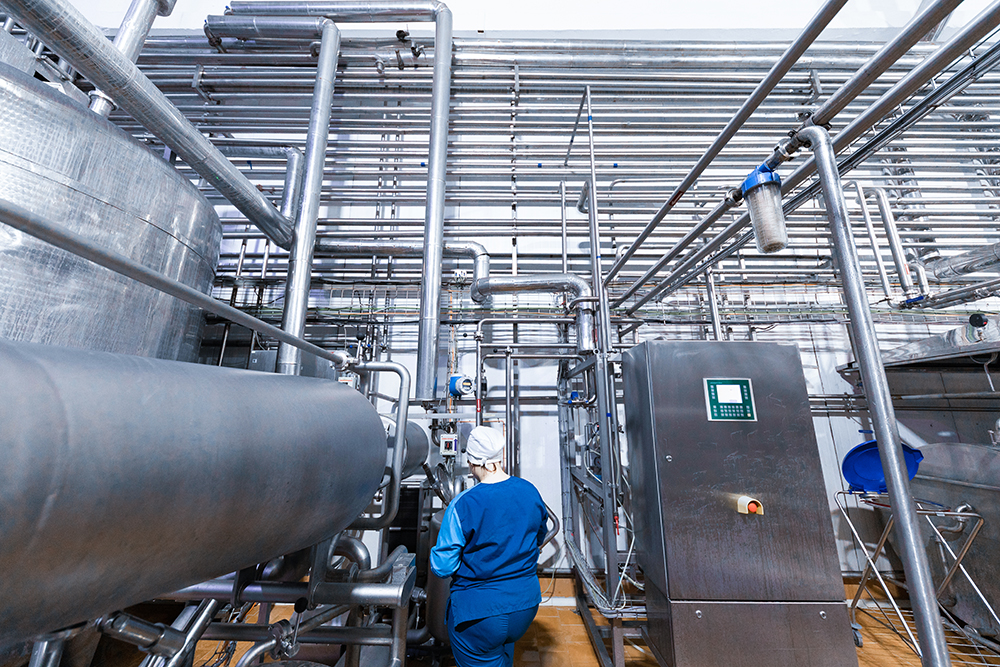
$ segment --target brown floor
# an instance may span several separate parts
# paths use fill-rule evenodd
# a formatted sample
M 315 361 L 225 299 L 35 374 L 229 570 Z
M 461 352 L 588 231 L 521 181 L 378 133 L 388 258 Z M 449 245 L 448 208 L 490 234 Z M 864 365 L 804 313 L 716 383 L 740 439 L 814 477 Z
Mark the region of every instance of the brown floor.
M 599 667 L 599 662 L 592 647 L 582 619 L 573 606 L 542 606 L 526 634 L 516 645 L 514 665 L 518 667 Z M 857 649 L 859 667 L 920 667 L 920 659 L 897 634 L 885 626 L 881 614 L 873 608 L 871 614 L 860 612 L 857 617 L 862 629 L 863 646 Z M 970 665 L 1000 665 L 1000 656 L 977 650 L 963 637 L 952 632 L 946 633 L 955 667 Z M 647 646 L 639 640 L 626 640 L 625 651 L 627 667 L 658 667 Z M 558 580 L 554 582 L 542 582 L 543 587 L 557 599 L 569 601 L 573 594 L 571 580 Z M 219 644 L 212 642 L 199 642 L 195 664 L 200 665 L 212 662 L 209 657 Z M 290 615 L 291 609 L 281 606 L 272 611 L 271 622 Z M 230 665 L 234 665 L 238 658 L 251 645 L 240 643 Z M 455 663 L 448 655 L 442 662 L 442 667 L 453 667 Z M 597 624 L 607 624 L 603 617 L 594 614 Z M 847 595 L 853 598 L 854 588 L 847 586 Z M 430 664 L 430 661 L 414 661 L 416 665 Z M 253 611 L 248 621 L 255 620 Z

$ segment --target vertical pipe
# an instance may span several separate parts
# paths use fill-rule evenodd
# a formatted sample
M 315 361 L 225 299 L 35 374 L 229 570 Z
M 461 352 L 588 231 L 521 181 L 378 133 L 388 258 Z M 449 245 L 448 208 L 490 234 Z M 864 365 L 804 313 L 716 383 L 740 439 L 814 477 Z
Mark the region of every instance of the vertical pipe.
M 567 229 L 566 206 L 566 185 L 565 181 L 560 181 L 560 200 L 561 222 L 561 249 L 562 273 L 568 273 L 568 242 Z
M 404 667 L 406 659 L 406 640 L 408 620 L 409 601 L 407 600 L 401 605 L 393 609 L 392 618 L 392 637 L 390 653 L 391 657 L 389 667 Z
M 122 21 L 113 41 L 113 45 L 127 58 L 134 63 L 142 49 L 146 38 L 159 10 L 159 0 L 133 0 Z M 114 108 L 114 104 L 109 97 L 96 88 L 91 94 L 90 110 L 106 119 Z
M 442 4 L 436 15 L 434 65 L 429 142 L 427 194 L 425 217 L 424 253 L 424 271 L 422 280 L 418 337 L 418 350 L 415 398 L 421 401 L 432 401 L 435 395 L 440 327 L 440 306 L 448 135 L 451 77 L 452 41 L 452 13 Z
M 603 285 L 601 263 L 595 154 L 591 90 L 587 85 L 585 94 L 587 113 L 590 170 L 588 212 L 590 233 L 592 279 L 594 294 L 598 299 L 598 321 L 594 371 L 596 388 L 602 475 L 603 539 L 605 554 L 605 584 L 609 599 L 614 605 L 619 576 L 618 569 L 617 536 L 616 524 L 617 516 L 616 439 L 616 429 L 613 418 L 615 412 L 613 387 L 608 367 L 607 353 L 611 349 L 610 338 L 610 317 L 607 293 Z
M 886 191 L 881 188 L 873 188 L 869 190 L 875 194 L 878 206 L 897 273 L 905 297 L 914 294 L 914 285 L 907 264 L 902 244 Z
M 838 262 L 850 319 L 854 328 L 855 353 L 868 403 L 900 541 L 899 553 L 903 564 L 921 646 L 921 659 L 923 667 L 941 667 L 951 665 L 926 554 L 923 548 L 918 515 L 910 492 L 908 476 L 888 385 L 878 346 L 877 338 L 862 278 L 860 265 L 852 236 L 834 151 L 830 137 L 825 129 L 814 126 L 800 130 L 797 137 L 808 143 L 815 157 L 826 202 L 835 254 Z
M 247 249 L 247 238 L 242 241 L 235 273 L 236 281 L 232 289 L 229 304 L 231 307 L 235 307 L 237 300 L 239 288 L 238 281 L 242 273 Z M 231 329 L 232 323 L 227 321 L 224 326 L 224 330 L 217 365 L 222 367 Z
M 879 276 L 881 285 L 885 296 L 891 298 L 892 294 L 892 290 L 881 255 L 880 248 L 868 208 L 863 189 L 860 183 L 856 181 L 853 184 L 856 192 L 874 258 Z
M 514 429 L 513 425 L 514 419 L 512 401 L 512 395 L 514 383 L 513 374 L 512 353 L 513 351 L 511 347 L 507 347 L 505 351 L 505 410 L 506 432 L 506 449 L 507 473 L 512 476 L 517 476 L 517 465 L 515 447 Z
M 724 334 L 718 307 L 716 289 L 714 275 L 714 271 L 710 269 L 705 271 L 706 288 L 710 319 L 714 338 L 717 342 L 724 340 Z
M 282 329 L 300 337 L 304 334 L 310 287 L 314 246 L 328 141 L 333 92 L 340 46 L 340 33 L 336 25 L 328 21 L 323 26 L 305 153 L 305 172 L 301 205 L 295 224 L 293 246 L 290 252 L 282 322 Z M 300 374 L 301 350 L 287 345 L 279 345 L 276 372 L 292 375 Z

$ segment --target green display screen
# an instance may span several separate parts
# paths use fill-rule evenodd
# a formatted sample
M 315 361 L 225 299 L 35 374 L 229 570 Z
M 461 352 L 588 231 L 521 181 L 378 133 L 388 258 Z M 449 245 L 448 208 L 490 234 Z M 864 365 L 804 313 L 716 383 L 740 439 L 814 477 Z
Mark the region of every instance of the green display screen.
M 753 399 L 751 380 L 744 378 L 705 378 L 704 383 L 708 421 L 756 421 L 756 416 Z

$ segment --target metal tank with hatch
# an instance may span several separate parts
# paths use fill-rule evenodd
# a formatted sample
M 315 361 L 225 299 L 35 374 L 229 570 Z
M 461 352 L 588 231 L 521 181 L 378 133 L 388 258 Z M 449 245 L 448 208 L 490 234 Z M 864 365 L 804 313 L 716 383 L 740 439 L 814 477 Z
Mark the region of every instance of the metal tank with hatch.
M 206 293 L 211 289 L 218 256 L 222 228 L 213 207 L 190 182 L 159 155 L 80 104 L 21 71 L 0 62 L 0 192 L 0 196 L 168 276 Z M 0 334 L 2 338 L 177 360 L 195 361 L 203 328 L 203 316 L 200 309 L 0 224 Z

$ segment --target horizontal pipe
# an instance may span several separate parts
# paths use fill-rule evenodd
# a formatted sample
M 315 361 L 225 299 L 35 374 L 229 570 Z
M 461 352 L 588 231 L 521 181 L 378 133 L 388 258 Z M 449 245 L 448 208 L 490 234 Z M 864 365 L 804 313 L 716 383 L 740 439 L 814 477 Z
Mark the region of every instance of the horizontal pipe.
M 319 16 L 328 18 L 340 23 L 359 22 L 363 23 L 413 21 L 435 21 L 439 13 L 448 8 L 438 0 L 338 0 L 334 2 L 305 2 L 293 0 L 279 1 L 259 2 L 233 1 L 229 6 L 233 14 L 250 14 L 262 16 L 286 15 L 293 16 Z
M 282 248 L 289 248 L 292 240 L 292 225 L 181 113 L 134 64 L 111 44 L 99 29 L 92 25 L 80 12 L 63 0 L 9 0 L 5 6 L 18 23 L 36 35 L 108 96 L 119 106 L 169 146 L 273 241 Z
M 367 257 L 372 256 L 423 257 L 423 243 L 419 241 L 395 241 L 391 240 L 373 241 L 344 240 L 319 236 L 316 241 L 315 252 L 317 256 Z M 443 255 L 447 257 L 463 257 L 473 259 L 473 291 L 479 280 L 490 277 L 490 255 L 482 244 L 472 241 L 445 241 Z M 474 290 L 472 299 L 476 300 L 476 294 Z
M 949 16 L 963 0 L 936 0 L 919 13 L 905 25 L 895 37 L 888 42 L 846 83 L 842 86 L 816 110 L 808 120 L 807 124 L 825 125 L 831 122 L 836 115 L 865 90 L 894 63 L 902 57 L 934 28 Z
M 535 292 L 547 292 L 551 293 L 570 292 L 576 297 L 583 297 L 579 305 L 576 319 L 577 335 L 577 350 L 582 351 L 594 350 L 595 338 L 593 305 L 590 301 L 593 297 L 591 286 L 587 281 L 573 274 L 538 274 L 512 276 L 492 277 L 474 282 L 473 293 L 484 299 L 493 294 L 502 293 Z
M 297 641 L 306 644 L 350 644 L 380 646 L 390 646 L 393 632 L 389 626 L 346 627 L 330 626 L 322 626 L 307 632 L 300 632 L 297 636 Z M 216 623 L 209 626 L 201 639 L 209 641 L 265 642 L 274 638 L 268 633 L 268 627 L 248 624 L 230 624 Z
M 982 248 L 957 255 L 925 263 L 925 268 L 937 281 L 944 281 L 956 278 L 966 274 L 989 270 L 996 270 L 1000 262 L 1000 242 Z
M 325 25 L 329 19 L 321 17 L 279 16 L 226 16 L 208 15 L 205 21 L 206 36 L 225 37 L 247 40 L 263 38 L 301 39 L 320 39 Z
M 4 595 L 0 601 L 0 643 L 14 641 L 75 623 L 310 546 L 346 527 L 369 503 L 383 476 L 388 446 L 380 417 L 362 395 L 337 382 L 48 346 L 0 341 L 0 362 L 6 382 L 0 383 L 0 440 L 7 444 L 0 465 L 0 504 L 5 510 L 0 528 L 0 568 L 4 573 Z
M 704 153 L 676 187 L 666 201 L 636 238 L 615 262 L 605 278 L 605 285 L 609 284 L 669 212 L 696 181 L 798 60 L 845 4 L 847 0 L 828 0 L 813 17 L 811 21 L 780 57 Z

